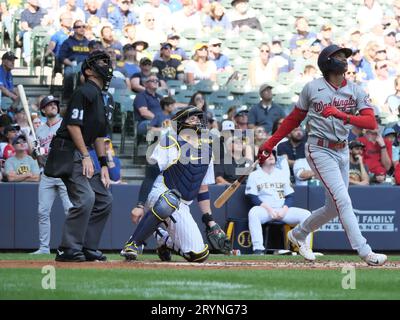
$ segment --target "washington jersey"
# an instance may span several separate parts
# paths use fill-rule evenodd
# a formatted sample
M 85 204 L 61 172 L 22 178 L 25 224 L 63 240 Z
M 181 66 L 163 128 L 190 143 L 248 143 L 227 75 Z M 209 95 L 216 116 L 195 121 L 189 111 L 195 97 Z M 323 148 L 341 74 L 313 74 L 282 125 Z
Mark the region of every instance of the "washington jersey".
M 261 169 L 254 171 L 249 175 L 248 180 L 246 186 L 245 195 L 250 194 L 258 196 L 259 200 L 266 203 L 274 209 L 279 209 L 283 207 L 285 201 L 285 197 L 290 194 L 294 192 L 293 188 L 291 187 L 290 180 L 289 176 L 281 169 L 275 167 L 271 173 L 267 173 Z
M 309 136 L 313 136 L 334 141 L 342 141 L 347 140 L 348 134 L 351 126 L 350 124 L 345 125 L 341 119 L 337 119 L 333 117 L 324 118 L 321 114 L 325 107 L 331 105 L 348 114 L 355 114 L 362 109 L 373 108 L 369 96 L 361 87 L 350 81 L 345 81 L 343 86 L 337 89 L 323 78 L 319 78 L 307 83 L 300 94 L 296 107 L 302 110 L 308 111 L 308 117 L 309 131 L 308 129 Z
M 43 124 L 37 129 L 36 134 L 37 137 L 39 141 L 41 149 L 42 148 L 44 148 L 45 154 L 46 155 L 48 155 L 50 142 L 51 142 L 61 124 L 62 120 L 60 117 L 56 123 L 50 126 L 47 122 Z

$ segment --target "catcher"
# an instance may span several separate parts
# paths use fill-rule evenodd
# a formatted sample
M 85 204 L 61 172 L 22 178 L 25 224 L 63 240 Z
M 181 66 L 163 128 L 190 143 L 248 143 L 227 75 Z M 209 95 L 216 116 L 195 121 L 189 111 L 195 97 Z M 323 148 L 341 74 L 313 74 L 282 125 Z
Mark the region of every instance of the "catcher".
M 141 203 L 132 212 L 134 221 L 141 219 L 134 233 L 126 243 L 120 254 L 128 260 L 136 260 L 142 246 L 151 235 L 155 233 L 158 245 L 157 252 L 162 261 L 171 261 L 171 251 L 180 255 L 190 262 L 204 262 L 209 254 L 208 245 L 204 243 L 199 229 L 190 212 L 189 206 L 196 197 L 203 215 L 202 220 L 206 225 L 207 237 L 212 249 L 225 253 L 229 253 L 231 249 L 230 243 L 221 228 L 212 218 L 208 185 L 215 184 L 212 155 L 211 142 L 200 139 L 201 131 L 205 129 L 203 117 L 204 113 L 196 107 L 190 106 L 178 111 L 171 120 L 176 124 L 176 131 L 162 137 L 160 142 L 154 150 L 151 159 L 156 161 L 161 172 L 156 179 L 147 200 L 146 207 L 141 209 Z M 148 209 L 144 216 L 140 217 L 145 208 Z M 162 224 L 167 230 L 161 228 Z

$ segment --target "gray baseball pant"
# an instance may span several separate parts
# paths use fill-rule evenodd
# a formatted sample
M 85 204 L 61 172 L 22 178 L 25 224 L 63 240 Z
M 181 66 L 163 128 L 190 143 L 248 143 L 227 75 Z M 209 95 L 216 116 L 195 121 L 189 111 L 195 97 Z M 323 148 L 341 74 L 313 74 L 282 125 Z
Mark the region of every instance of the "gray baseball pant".
M 73 205 L 70 209 L 64 224 L 61 243 L 60 247 L 81 250 L 85 248 L 97 251 L 102 233 L 108 217 L 112 209 L 112 196 L 110 190 L 105 187 L 101 181 L 100 173 L 97 173 L 90 179 L 82 175 L 82 159 L 79 152 L 75 150 L 73 168 L 71 176 L 62 179 L 68 191 L 69 198 Z
M 67 215 L 69 210 L 72 205 L 69 200 L 66 188 L 62 180 L 58 178 L 49 177 L 42 173 L 39 185 L 38 194 L 38 209 L 39 231 L 39 236 L 40 246 L 39 250 L 44 251 L 48 251 L 51 249 L 49 247 L 51 231 L 50 216 L 51 210 L 55 199 L 58 194 L 61 198 L 65 213 Z

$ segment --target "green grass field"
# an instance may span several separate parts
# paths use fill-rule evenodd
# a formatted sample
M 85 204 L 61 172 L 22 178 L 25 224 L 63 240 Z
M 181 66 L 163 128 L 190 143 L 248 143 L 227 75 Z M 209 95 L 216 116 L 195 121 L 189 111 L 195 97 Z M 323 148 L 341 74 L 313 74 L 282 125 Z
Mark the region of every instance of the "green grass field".
M 400 269 L 364 268 L 356 268 L 356 289 L 342 289 L 342 281 L 345 276 L 340 268 L 332 270 L 321 270 L 311 267 L 305 270 L 292 269 L 254 270 L 245 269 L 241 270 L 227 268 L 215 270 L 200 269 L 192 270 L 168 268 L 156 269 L 123 269 L 119 268 L 99 269 L 56 269 L 56 290 L 44 290 L 41 285 L 43 276 L 40 268 L 24 268 L 18 269 L 0 268 L 0 299 L 170 299 L 174 300 L 185 299 L 205 300 L 210 299 L 225 299 L 229 300 L 240 299 L 260 300 L 283 299 L 332 299 L 336 300 L 347 299 L 400 299 Z M 236 261 L 243 260 L 260 260 L 282 262 L 302 262 L 302 257 L 272 256 L 232 256 L 212 255 L 209 261 L 218 260 Z M 34 256 L 22 253 L 0 253 L 0 267 L 3 260 L 50 260 L 55 256 Z M 359 262 L 358 256 L 329 255 L 319 258 L 319 261 L 338 261 Z M 156 260 L 156 255 L 144 255 L 139 258 L 143 261 Z M 389 262 L 400 262 L 400 256 L 390 256 Z M 118 255 L 108 254 L 109 260 L 121 260 Z M 178 257 L 174 257 L 174 261 L 183 261 Z

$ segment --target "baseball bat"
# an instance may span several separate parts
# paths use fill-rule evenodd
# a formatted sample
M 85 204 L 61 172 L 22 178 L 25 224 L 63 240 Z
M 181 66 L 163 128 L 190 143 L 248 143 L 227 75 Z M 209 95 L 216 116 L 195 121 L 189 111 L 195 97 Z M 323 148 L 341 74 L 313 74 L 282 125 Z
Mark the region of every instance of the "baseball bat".
M 28 103 L 23 85 L 19 84 L 17 87 L 22 105 L 24 109 L 32 134 L 34 138 L 34 140 L 37 140 L 34 128 L 32 121 Z
M 239 187 L 240 186 L 242 181 L 253 171 L 257 164 L 258 164 L 259 160 L 258 159 L 246 170 L 245 174 L 242 175 L 235 181 L 217 198 L 214 203 L 214 207 L 219 208 L 223 206 L 235 192 Z

